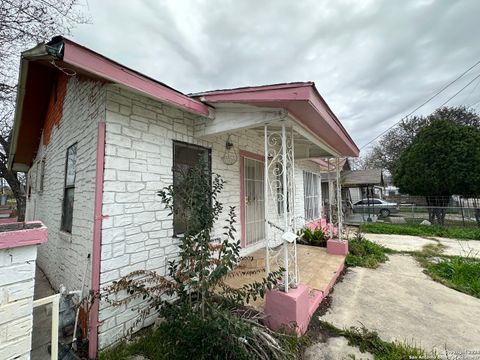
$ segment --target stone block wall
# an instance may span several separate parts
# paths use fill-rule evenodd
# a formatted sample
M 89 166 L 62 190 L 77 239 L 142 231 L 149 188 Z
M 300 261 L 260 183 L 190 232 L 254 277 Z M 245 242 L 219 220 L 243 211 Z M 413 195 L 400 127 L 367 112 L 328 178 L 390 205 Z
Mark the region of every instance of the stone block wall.
M 80 77 L 69 77 L 66 86 L 66 92 L 62 102 L 50 107 L 50 111 L 57 111 L 58 107 L 63 106 L 62 118 L 48 129 L 48 142 L 42 139 L 33 165 L 28 174 L 31 191 L 27 201 L 26 220 L 41 220 L 49 229 L 49 241 L 38 248 L 38 263 L 55 289 L 59 288 L 60 284 L 65 284 L 69 290 L 80 290 L 84 270 L 87 263 L 87 256 L 92 250 L 92 244 L 96 164 L 97 124 L 105 118 L 105 91 L 103 83 L 93 81 Z M 77 156 L 72 234 L 60 230 L 64 189 L 66 149 L 77 142 Z M 44 167 L 42 188 L 42 166 Z M 90 288 L 88 280 L 85 290 Z M 92 278 L 87 274 L 87 280 Z
M 0 249 L 0 359 L 30 359 L 31 341 L 33 321 L 33 302 L 35 270 L 35 264 L 37 252 L 36 245 L 18 247 L 7 249 Z
M 172 183 L 173 151 L 173 141 L 180 141 L 205 147 L 211 149 L 212 171 L 222 176 L 226 183 L 219 199 L 224 204 L 224 213 L 219 219 L 226 218 L 230 206 L 235 206 L 237 215 L 237 235 L 240 239 L 240 161 L 228 166 L 222 160 L 228 135 L 219 136 L 205 141 L 194 137 L 195 126 L 206 120 L 116 86 L 108 86 L 106 93 L 106 138 L 103 207 L 101 281 L 102 287 L 135 270 L 144 269 L 155 271 L 160 275 L 165 274 L 168 261 L 176 257 L 178 253 L 177 240 L 173 235 L 173 222 L 155 192 Z M 101 302 L 99 338 L 100 348 L 104 348 L 124 336 L 132 326 L 138 314 L 136 310 L 140 301 L 134 301 L 127 306 L 113 307 Z M 263 155 L 264 149 L 264 136 L 250 130 L 237 131 L 230 137 L 236 151 L 243 150 Z M 315 165 L 305 161 L 297 166 L 295 176 L 298 203 L 296 210 L 303 217 L 303 169 L 316 171 Z M 220 220 L 216 228 L 216 234 L 220 237 L 224 223 Z M 276 204 L 270 199 L 271 211 L 276 213 Z M 154 318 L 150 316 L 140 325 L 148 325 Z

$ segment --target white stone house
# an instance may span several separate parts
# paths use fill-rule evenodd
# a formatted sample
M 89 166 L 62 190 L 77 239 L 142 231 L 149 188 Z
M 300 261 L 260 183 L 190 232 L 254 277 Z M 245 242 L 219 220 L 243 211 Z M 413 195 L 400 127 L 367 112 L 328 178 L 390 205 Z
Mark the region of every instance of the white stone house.
M 312 83 L 294 83 L 224 90 L 186 95 L 62 37 L 57 37 L 22 54 L 17 105 L 9 162 L 9 166 L 19 171 L 28 171 L 27 220 L 41 220 L 48 228 L 49 238 L 47 243 L 39 247 L 38 262 L 55 288 L 65 283 L 71 290 L 82 287 L 82 276 L 86 265 L 89 273 L 86 289 L 95 291 L 134 270 L 147 268 L 164 274 L 168 259 L 177 256 L 177 232 L 181 232 L 182 224 L 169 216 L 155 192 L 173 182 L 173 169 L 177 166 L 189 166 L 200 155 L 207 157 L 213 172 L 222 176 L 226 183 L 220 199 L 226 208 L 235 205 L 241 225 L 238 234 L 244 254 L 279 242 L 278 229 L 289 230 L 321 216 L 320 166 L 311 159 L 358 156 L 359 150 Z M 123 336 L 136 314 L 125 307 L 113 308 L 96 301 L 90 312 L 90 356 Z

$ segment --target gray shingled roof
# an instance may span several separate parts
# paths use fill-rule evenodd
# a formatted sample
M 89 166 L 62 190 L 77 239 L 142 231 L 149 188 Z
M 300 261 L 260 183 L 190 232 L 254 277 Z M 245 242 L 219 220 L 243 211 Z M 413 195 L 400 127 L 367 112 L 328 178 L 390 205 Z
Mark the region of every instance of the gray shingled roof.
M 343 172 L 341 178 L 341 182 L 343 187 L 353 187 L 371 185 L 383 185 L 383 177 L 381 169 L 370 169 L 366 170 L 362 170 L 348 171 Z

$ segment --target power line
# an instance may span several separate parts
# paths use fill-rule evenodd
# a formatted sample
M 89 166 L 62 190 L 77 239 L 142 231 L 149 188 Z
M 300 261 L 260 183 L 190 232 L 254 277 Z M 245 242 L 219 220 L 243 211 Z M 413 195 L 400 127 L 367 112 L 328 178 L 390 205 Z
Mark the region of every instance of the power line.
M 473 83 L 476 79 L 480 78 L 480 74 L 479 74 L 475 77 L 463 87 L 458 91 L 451 97 L 446 101 L 439 106 L 442 107 L 447 103 L 454 98 L 466 88 Z
M 476 102 L 469 105 L 468 107 L 472 107 L 480 103 L 480 100 L 476 101 Z
M 390 130 L 396 126 L 403 120 L 407 118 L 439 95 L 443 92 L 449 87 L 455 83 L 471 70 L 480 64 L 480 60 L 473 65 L 462 73 L 456 78 L 443 87 L 432 96 L 422 103 L 409 113 L 401 118 L 401 119 L 389 127 L 367 143 L 360 147 L 360 150 L 364 148 L 376 140 Z M 467 86 L 476 79 L 480 76 L 480 74 L 472 80 Z M 450 98 L 447 102 L 454 98 L 459 92 L 454 95 L 454 96 Z M 463 91 L 465 87 L 460 90 L 460 92 Z

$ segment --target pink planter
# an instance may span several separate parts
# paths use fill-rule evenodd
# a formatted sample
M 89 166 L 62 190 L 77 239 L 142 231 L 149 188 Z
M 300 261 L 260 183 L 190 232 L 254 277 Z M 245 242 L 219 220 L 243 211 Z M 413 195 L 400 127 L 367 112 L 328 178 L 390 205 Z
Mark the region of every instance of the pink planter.
M 344 255 L 344 256 L 348 254 L 348 243 L 347 241 L 343 241 L 331 239 L 327 241 L 327 252 L 328 254 L 337 255 Z
M 0 224 L 0 249 L 15 248 L 15 247 L 39 244 L 46 242 L 48 234 L 47 229 L 41 221 L 32 221 L 30 222 L 20 222 Z

